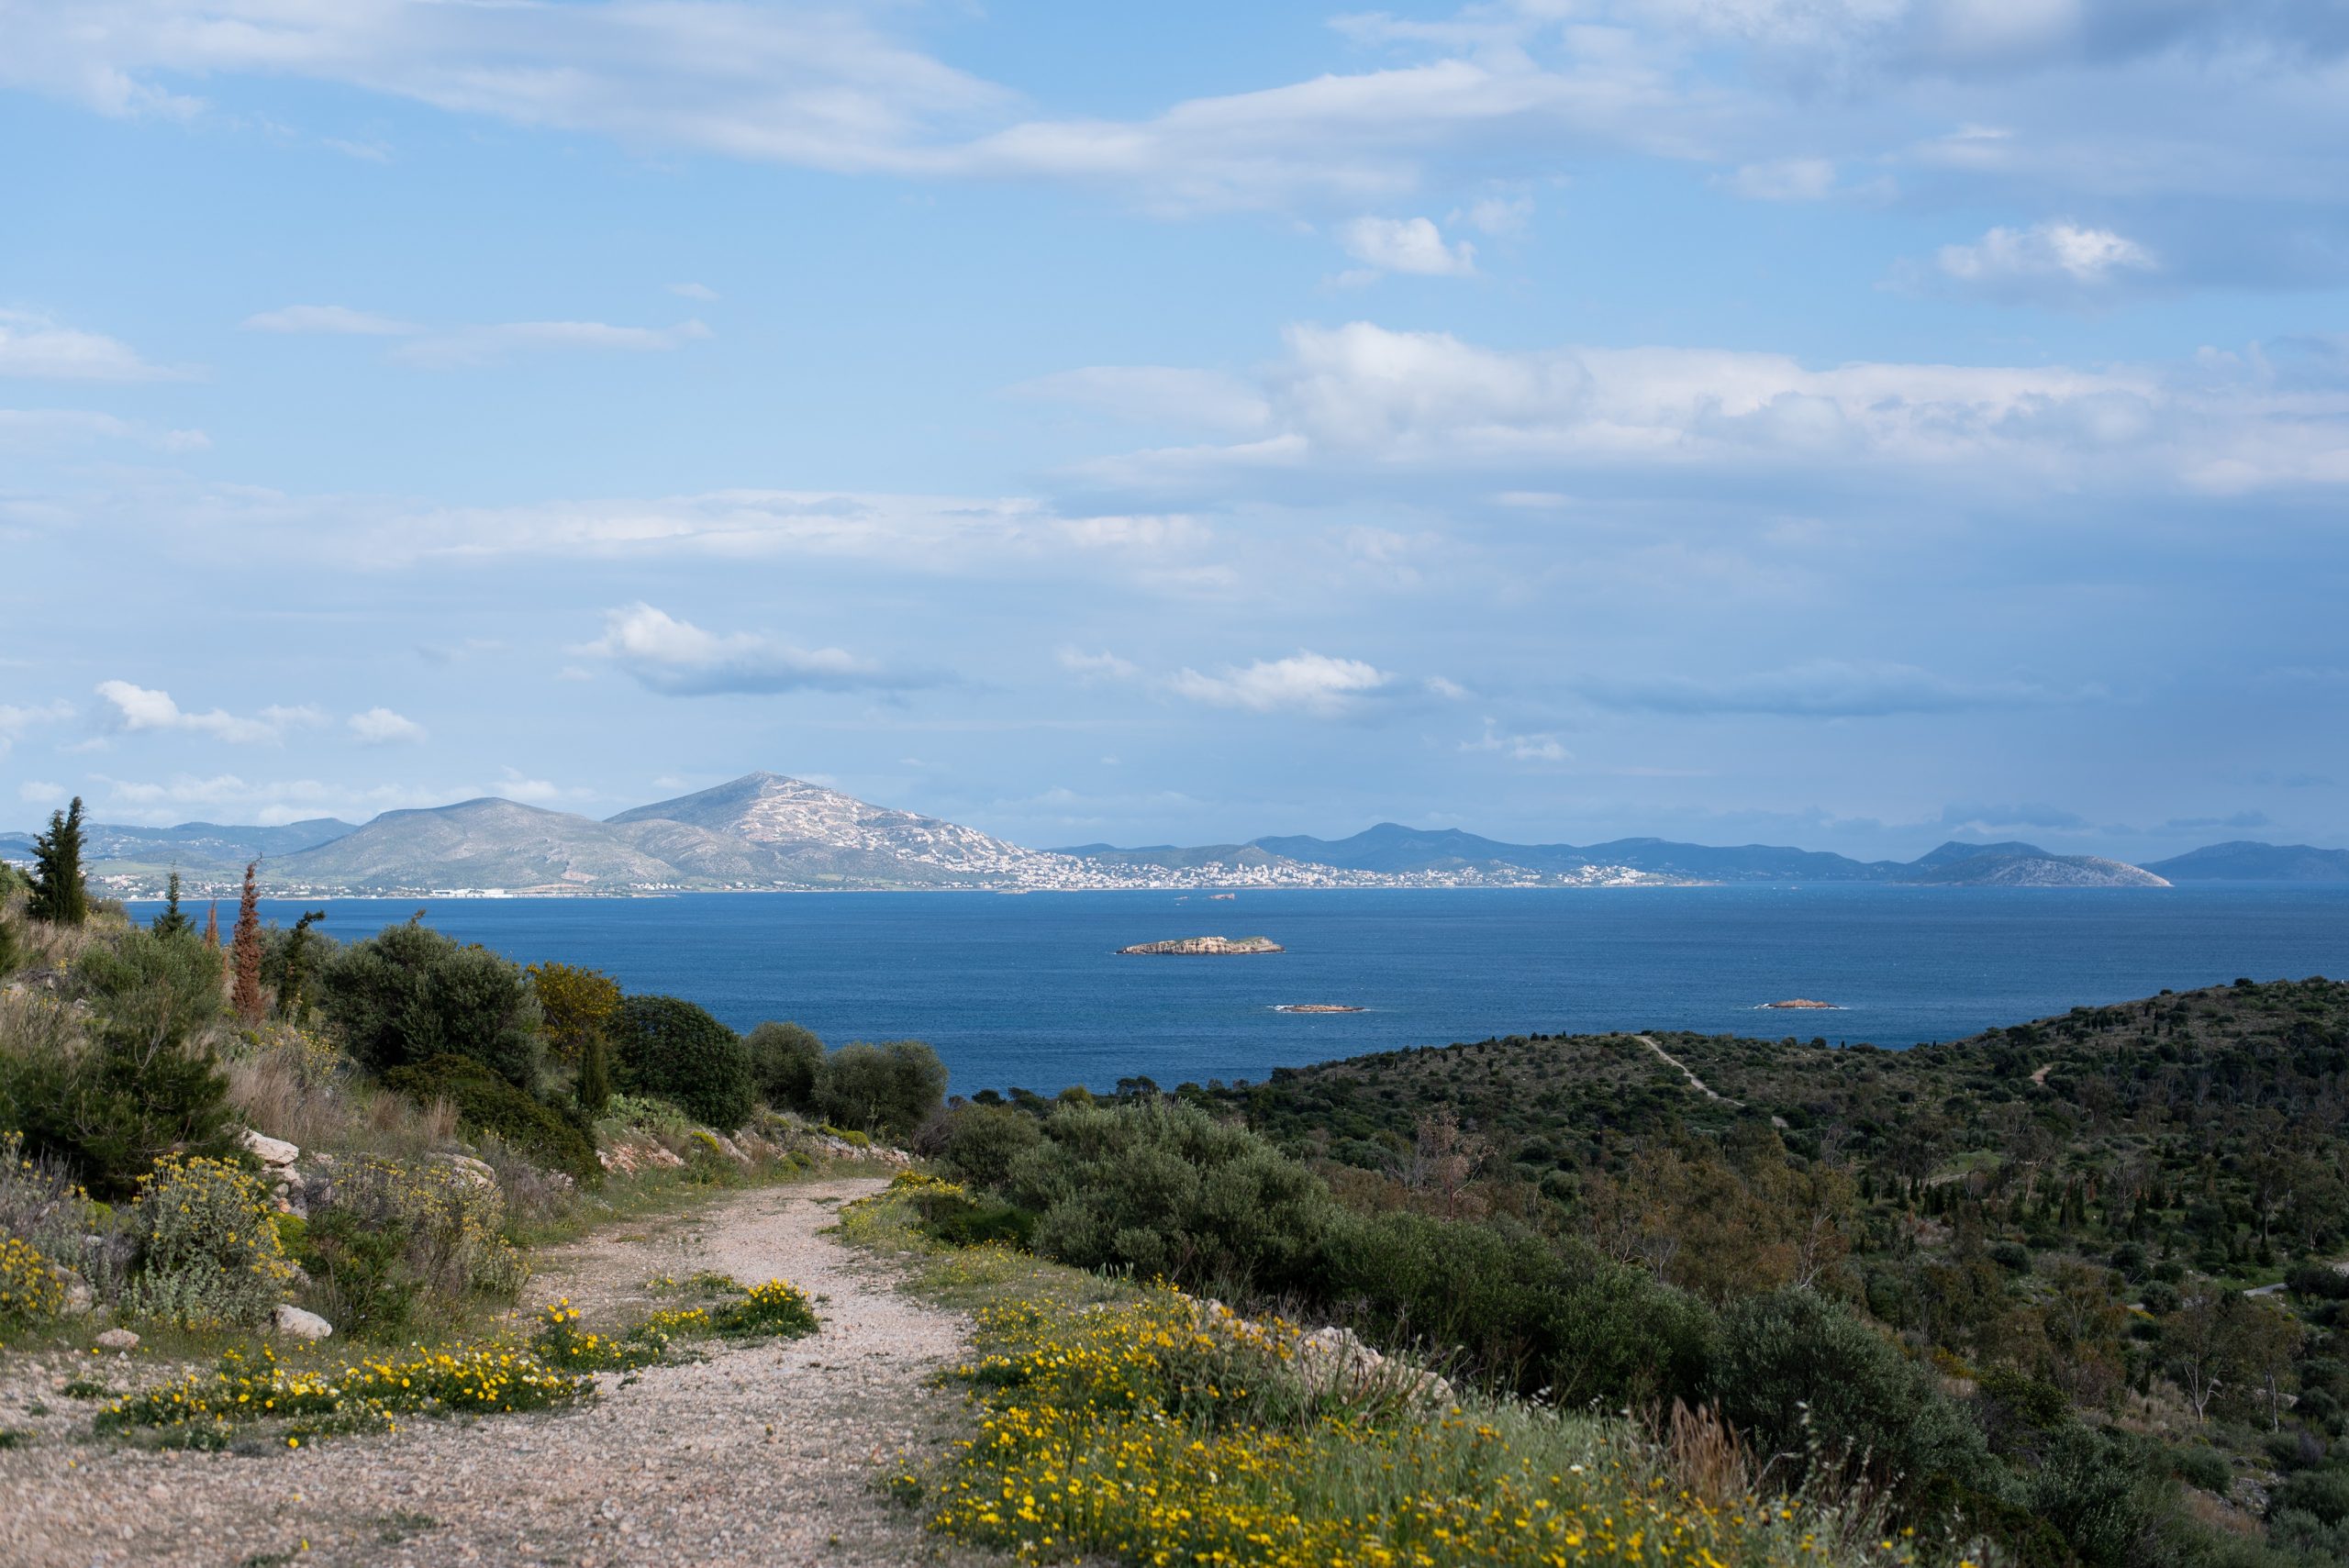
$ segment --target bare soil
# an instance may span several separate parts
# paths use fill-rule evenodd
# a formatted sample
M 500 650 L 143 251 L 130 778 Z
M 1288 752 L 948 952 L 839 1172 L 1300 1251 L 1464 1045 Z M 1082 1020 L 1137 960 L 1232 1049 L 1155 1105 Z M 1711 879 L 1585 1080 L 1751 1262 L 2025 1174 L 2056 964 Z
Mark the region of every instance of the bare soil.
M 822 1331 L 796 1342 L 708 1343 L 706 1362 L 603 1376 L 603 1395 L 585 1408 L 469 1420 L 416 1420 L 393 1436 L 338 1439 L 268 1454 L 154 1452 L 90 1439 L 90 1406 L 61 1395 L 67 1378 L 102 1371 L 117 1391 L 165 1372 L 140 1358 L 0 1356 L 0 1426 L 30 1430 L 28 1444 L 0 1451 L 0 1561 L 12 1568 L 91 1568 L 151 1564 L 253 1568 L 273 1564 L 431 1565 L 874 1565 L 961 1560 L 877 1490 L 883 1476 L 936 1453 L 954 1432 L 961 1402 L 930 1380 L 965 1350 L 968 1321 L 900 1294 L 888 1269 L 822 1235 L 838 1204 L 878 1189 L 879 1180 L 852 1177 L 734 1195 L 693 1216 L 619 1230 L 540 1255 L 528 1306 L 568 1296 L 594 1328 L 615 1326 L 658 1305 L 647 1279 L 711 1268 L 751 1284 L 781 1276 L 816 1296 Z

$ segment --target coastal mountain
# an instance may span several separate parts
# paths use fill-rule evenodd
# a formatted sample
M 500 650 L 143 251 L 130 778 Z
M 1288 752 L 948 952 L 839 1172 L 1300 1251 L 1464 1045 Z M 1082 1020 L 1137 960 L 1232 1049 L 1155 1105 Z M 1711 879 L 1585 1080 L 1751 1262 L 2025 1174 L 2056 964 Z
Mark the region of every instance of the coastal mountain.
M 2333 883 L 2349 882 L 2349 851 L 2321 849 L 2304 845 L 2276 845 L 2249 841 L 2235 841 L 2201 848 L 2170 859 L 2148 862 L 2145 868 L 2174 883 L 2218 881 L 2303 882 Z
M 1060 851 L 1102 863 L 1167 868 L 1241 863 L 1252 855 L 1386 875 L 1471 874 L 1486 879 L 1575 876 L 1609 867 L 1661 881 L 1688 883 L 1876 882 L 1945 885 L 2064 886 L 2157 886 L 2164 881 L 2136 867 L 2095 857 L 2057 855 L 2025 842 L 1944 843 L 1910 862 L 1862 862 L 1834 853 L 1766 845 L 1716 847 L 1636 837 L 1590 845 L 1505 843 L 1456 829 L 1417 829 L 1384 822 L 1347 839 L 1332 840 L 1303 836 L 1260 838 L 1244 844 L 1185 849 L 1168 846 L 1128 850 L 1095 844 Z
M 2217 845 L 2142 867 L 2092 856 L 2057 854 L 2026 842 L 1945 842 L 1909 862 L 1867 861 L 1781 845 L 1708 846 L 1642 837 L 1590 844 L 1515 844 L 1466 832 L 1382 823 L 1344 839 L 1272 835 L 1240 844 L 1120 847 L 1101 842 L 1038 851 L 938 817 L 875 805 L 807 781 L 760 771 L 716 786 L 597 819 L 493 797 L 384 814 L 361 828 L 331 817 L 260 828 L 191 822 L 170 828 L 90 826 L 86 858 L 95 885 L 117 896 L 152 896 L 176 865 L 192 896 L 217 896 L 234 888 L 246 862 L 260 859 L 262 884 L 281 895 L 417 894 L 450 891 L 621 895 L 716 890 L 975 889 L 1012 892 L 1119 888 L 1624 886 L 1733 883 L 1876 883 L 1935 886 L 2143 887 L 2216 880 L 2349 881 L 2349 851 L 2243 842 Z M 29 860 L 32 833 L 0 834 L 0 858 Z
M 941 819 L 872 805 L 835 790 L 767 772 L 757 772 L 707 790 L 622 812 L 608 820 L 619 828 L 656 823 L 678 824 L 762 847 L 801 879 L 812 884 L 886 881 L 930 883 L 1024 881 L 1065 871 L 1066 857 L 1033 851 Z

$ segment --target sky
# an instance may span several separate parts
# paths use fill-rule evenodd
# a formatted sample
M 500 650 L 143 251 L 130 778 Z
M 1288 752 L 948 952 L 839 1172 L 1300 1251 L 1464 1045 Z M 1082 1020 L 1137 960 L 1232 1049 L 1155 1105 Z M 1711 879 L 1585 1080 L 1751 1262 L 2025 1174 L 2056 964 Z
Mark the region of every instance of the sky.
M 2349 845 L 2349 13 L 2334 0 L 1541 0 L 1353 11 L 1306 5 L 757 4 L 685 0 L 0 0 L 0 827 L 30 827 L 77 792 L 102 822 L 279 822 L 499 795 L 598 817 L 765 767 L 1037 844 L 1211 842 L 1401 822 L 1550 842 L 1645 834 L 1908 857 L 1954 836 L 2143 859 L 2232 838 Z

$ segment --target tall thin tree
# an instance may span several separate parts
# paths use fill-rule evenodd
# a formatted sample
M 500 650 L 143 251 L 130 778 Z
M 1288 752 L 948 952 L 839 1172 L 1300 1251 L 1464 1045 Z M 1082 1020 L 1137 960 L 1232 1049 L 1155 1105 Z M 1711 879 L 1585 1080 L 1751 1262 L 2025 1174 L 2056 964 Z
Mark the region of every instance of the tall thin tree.
M 151 929 L 159 936 L 176 937 L 185 935 L 193 931 L 193 923 L 181 908 L 181 876 L 174 866 L 169 873 L 165 906 L 151 923 Z
M 88 918 L 88 896 L 81 865 L 84 843 L 82 798 L 74 796 L 68 810 L 52 813 L 49 829 L 36 839 L 33 885 L 28 912 L 34 917 L 60 925 L 78 926 Z
M 202 938 L 204 947 L 217 952 L 220 945 L 217 917 L 217 900 L 214 899 L 208 905 Z
M 255 862 L 249 862 L 245 873 L 239 914 L 232 940 L 232 1006 L 246 1024 L 259 1024 L 265 1018 L 267 1010 L 261 982 L 262 942 Z

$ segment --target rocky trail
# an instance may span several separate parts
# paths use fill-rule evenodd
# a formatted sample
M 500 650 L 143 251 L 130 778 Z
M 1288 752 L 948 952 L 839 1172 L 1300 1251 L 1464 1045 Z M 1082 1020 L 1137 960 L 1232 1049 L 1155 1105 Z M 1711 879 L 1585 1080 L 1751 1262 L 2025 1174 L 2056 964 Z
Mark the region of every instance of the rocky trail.
M 749 1284 L 785 1277 L 817 1296 L 821 1332 L 793 1342 L 707 1343 L 707 1362 L 603 1376 L 603 1396 L 583 1409 L 461 1420 L 417 1420 L 391 1436 L 342 1438 L 268 1454 L 154 1452 L 88 1440 L 89 1405 L 63 1397 L 64 1358 L 24 1358 L 0 1380 L 0 1416 L 22 1425 L 28 1405 L 46 1404 L 30 1445 L 0 1452 L 0 1561 L 15 1568 L 112 1568 L 116 1565 L 878 1565 L 958 1559 L 875 1486 L 899 1455 L 935 1452 L 960 1412 L 956 1398 L 928 1381 L 964 1348 L 968 1322 L 896 1292 L 887 1266 L 849 1251 L 826 1234 L 837 1207 L 884 1184 L 863 1177 L 737 1194 L 691 1216 L 617 1230 L 539 1254 L 526 1307 L 567 1296 L 595 1328 L 613 1326 L 661 1306 L 646 1281 L 716 1269 Z M 100 1369 L 117 1390 L 163 1376 L 161 1365 L 108 1356 L 72 1370 Z
M 1694 1072 L 1666 1051 L 1659 1041 L 1645 1034 L 1636 1034 L 1631 1037 L 1644 1045 L 1661 1060 L 1682 1074 L 1691 1088 L 1707 1098 L 1733 1106 L 1742 1107 L 1744 1102 L 1730 1099 L 1710 1088 Z M 1787 1129 L 1787 1123 L 1780 1117 L 1774 1114 L 1770 1118 L 1773 1126 L 1782 1130 Z

